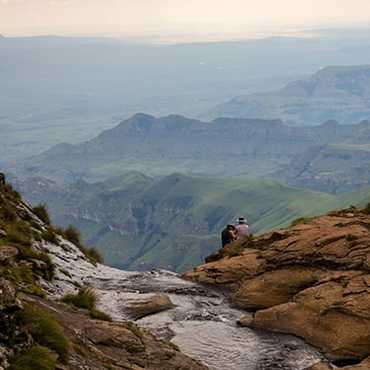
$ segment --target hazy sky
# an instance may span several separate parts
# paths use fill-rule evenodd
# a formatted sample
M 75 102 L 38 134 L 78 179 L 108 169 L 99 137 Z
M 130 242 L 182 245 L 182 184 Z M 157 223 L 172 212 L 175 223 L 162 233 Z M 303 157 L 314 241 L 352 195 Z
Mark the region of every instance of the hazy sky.
M 0 0 L 0 33 L 7 35 L 62 34 L 75 35 L 152 36 L 163 36 L 174 35 L 186 37 L 196 36 L 200 38 L 210 36 L 223 38 L 248 35 L 289 31 L 310 28 L 332 26 L 370 24 L 370 0 Z

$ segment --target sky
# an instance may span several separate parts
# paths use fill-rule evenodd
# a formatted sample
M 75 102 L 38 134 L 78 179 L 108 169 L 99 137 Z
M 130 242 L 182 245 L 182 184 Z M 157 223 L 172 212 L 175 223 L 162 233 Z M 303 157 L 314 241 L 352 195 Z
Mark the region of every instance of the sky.
M 0 34 L 7 36 L 25 36 L 50 34 L 63 35 L 76 35 L 154 38 L 198 38 L 232 38 L 295 32 L 306 29 L 311 29 L 342 26 L 352 26 L 370 24 L 370 0 L 171 0 L 0 0 Z

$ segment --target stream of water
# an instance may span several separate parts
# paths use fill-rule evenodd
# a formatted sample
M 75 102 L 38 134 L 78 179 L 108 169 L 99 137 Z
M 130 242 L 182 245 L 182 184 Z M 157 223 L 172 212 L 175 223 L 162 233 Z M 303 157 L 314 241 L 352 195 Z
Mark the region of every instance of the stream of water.
M 192 357 L 200 360 L 212 370 L 305 370 L 322 359 L 318 352 L 303 341 L 292 336 L 263 332 L 237 326 L 236 321 L 246 313 L 231 307 L 227 298 L 221 291 L 182 279 L 178 274 L 166 271 L 138 272 L 128 272 L 101 265 L 93 266 L 73 244 L 65 241 L 58 245 L 49 243 L 41 246 L 52 256 L 57 269 L 56 278 L 51 286 L 45 285 L 56 298 L 76 289 L 76 285 L 91 285 L 98 294 L 98 307 L 117 321 L 125 321 L 133 319 L 129 309 L 132 302 L 149 298 L 158 293 L 166 294 L 174 304 L 174 308 L 148 316 L 136 321 L 138 325 L 149 329 L 160 339 L 167 339 L 178 345 L 182 351 Z
M 111 314 L 114 319 L 120 321 L 130 319 L 127 309 L 130 301 L 147 297 L 155 293 L 166 293 L 175 305 L 175 308 L 140 319 L 136 321 L 138 325 L 148 328 L 161 339 L 170 339 L 181 348 L 183 352 L 202 361 L 212 370 L 303 370 L 322 359 L 318 352 L 301 340 L 292 336 L 263 332 L 237 326 L 236 322 L 245 312 L 234 309 L 230 306 L 226 297 L 222 292 L 191 282 L 181 279 L 177 274 L 165 271 L 143 272 L 126 272 L 109 268 L 103 266 L 99 273 L 92 276 L 87 276 L 86 280 L 98 290 L 100 301 L 100 308 L 106 312 Z

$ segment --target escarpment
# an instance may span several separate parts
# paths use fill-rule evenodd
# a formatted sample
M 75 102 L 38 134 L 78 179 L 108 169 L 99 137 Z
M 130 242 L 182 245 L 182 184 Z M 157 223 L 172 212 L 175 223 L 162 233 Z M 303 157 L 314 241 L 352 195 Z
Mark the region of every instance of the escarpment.
M 362 363 L 352 369 L 369 369 L 370 343 L 370 217 L 369 211 L 352 208 L 313 219 L 299 219 L 289 228 L 271 232 L 259 237 L 251 238 L 231 244 L 218 253 L 209 257 L 207 263 L 186 274 L 185 277 L 199 282 L 221 286 L 230 290 L 232 303 L 237 307 L 254 312 L 251 316 L 240 319 L 242 325 L 299 336 L 318 348 L 335 363 L 344 364 Z M 316 365 L 315 369 L 327 369 L 329 365 Z
M 75 370 L 79 369 L 104 370 L 176 369 L 189 370 L 207 369 L 202 364 L 182 354 L 176 346 L 169 342 L 156 339 L 150 332 L 130 322 L 112 322 L 108 315 L 96 309 L 94 293 L 84 288 L 84 275 L 92 274 L 105 266 L 97 264 L 98 256 L 94 252 L 70 241 L 77 238 L 73 230 L 65 230 L 57 229 L 50 225 L 44 207 L 30 208 L 10 186 L 3 183 L 0 187 L 0 370 L 8 369 L 15 370 Z M 66 292 L 71 292 L 69 297 L 73 305 L 67 304 L 68 299 L 61 299 Z M 70 295 L 80 290 L 78 295 Z

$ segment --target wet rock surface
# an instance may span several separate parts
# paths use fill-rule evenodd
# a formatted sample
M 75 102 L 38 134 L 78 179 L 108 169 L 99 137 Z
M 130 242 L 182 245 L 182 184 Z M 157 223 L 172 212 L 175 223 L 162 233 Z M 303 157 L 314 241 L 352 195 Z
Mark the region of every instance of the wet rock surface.
M 231 293 L 232 302 L 239 308 L 255 311 L 252 319 L 248 318 L 245 323 L 250 327 L 297 335 L 320 349 L 328 356 L 333 359 L 361 360 L 370 355 L 370 261 L 370 216 L 364 211 L 352 209 L 334 213 L 311 220 L 302 220 L 296 225 L 290 228 L 266 234 L 253 240 L 246 240 L 230 245 L 218 254 L 219 259 L 201 266 L 186 274 L 186 278 L 196 281 L 226 287 Z
M 171 308 L 137 319 L 136 323 L 139 327 L 148 329 L 160 340 L 169 340 L 180 348 L 183 353 L 199 361 L 212 370 L 271 370 L 275 368 L 281 370 L 303 370 L 312 365 L 321 361 L 322 357 L 317 351 L 293 336 L 268 333 L 262 331 L 238 326 L 236 322 L 245 312 L 230 307 L 228 297 L 220 290 L 182 279 L 178 274 L 167 271 L 128 272 L 101 265 L 93 266 L 85 261 L 68 242 L 64 241 L 60 246 L 52 245 L 42 245 L 51 255 L 56 266 L 56 278 L 52 285 L 45 285 L 51 295 L 58 297 L 68 292 L 77 290 L 75 283 L 92 286 L 98 297 L 98 308 L 111 316 L 115 322 L 132 320 L 132 302 L 151 302 L 152 297 L 161 297 L 159 307 L 167 306 L 168 301 L 166 297 L 172 302 Z M 111 341 L 103 334 L 89 331 L 87 334 L 96 341 Z M 155 305 L 157 312 L 158 300 Z

